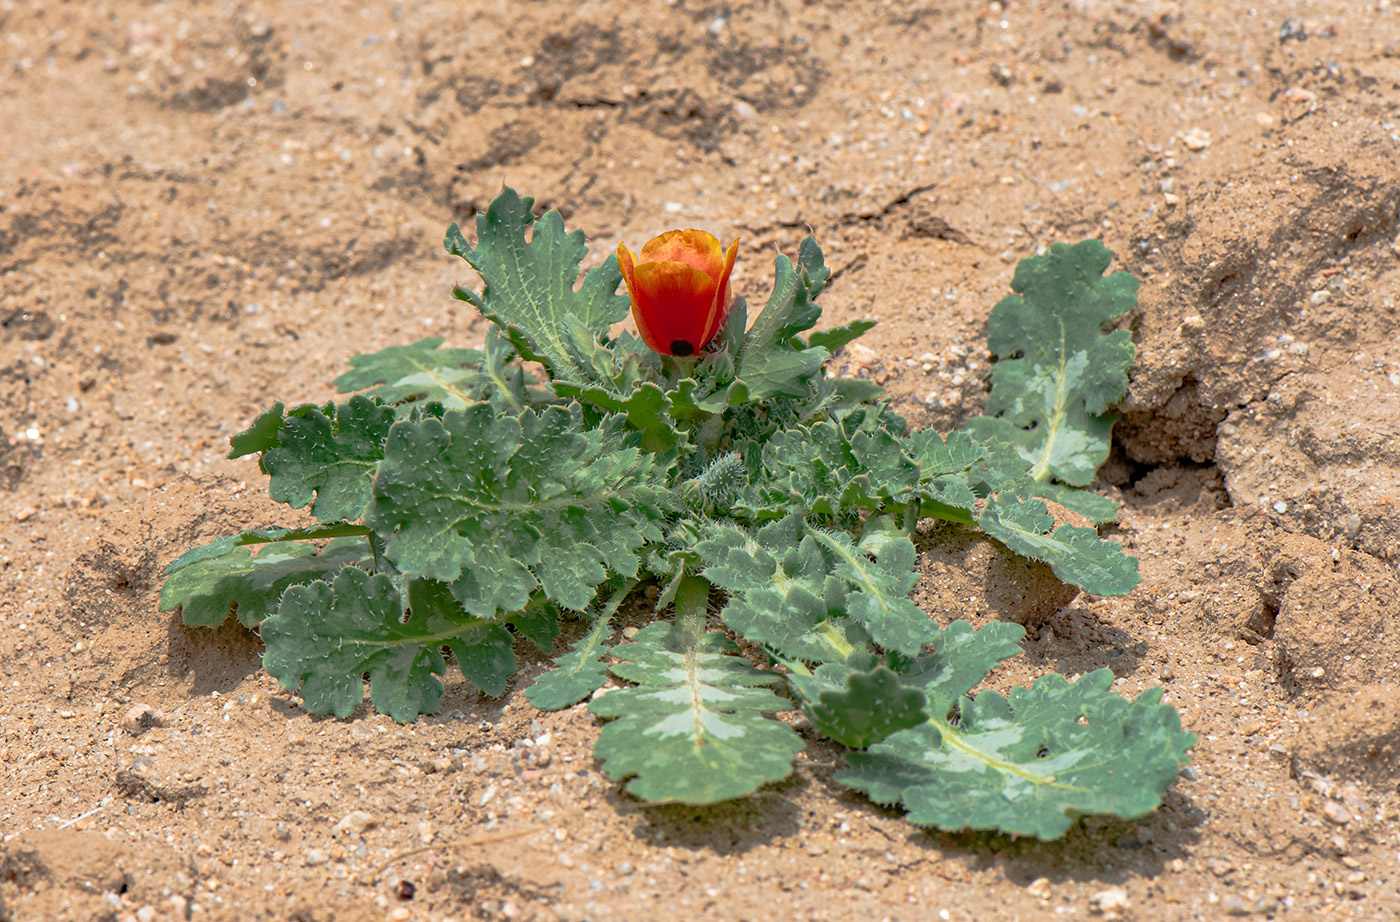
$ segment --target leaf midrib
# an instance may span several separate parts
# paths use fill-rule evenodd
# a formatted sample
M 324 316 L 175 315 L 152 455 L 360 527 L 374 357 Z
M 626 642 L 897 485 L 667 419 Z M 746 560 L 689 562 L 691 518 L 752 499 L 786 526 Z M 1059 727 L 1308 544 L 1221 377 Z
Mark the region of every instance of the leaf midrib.
M 1050 418 L 1046 420 L 1047 435 L 1039 457 L 1030 470 L 1029 475 L 1038 482 L 1043 481 L 1048 477 L 1055 444 L 1060 430 L 1063 426 L 1068 407 L 1067 392 L 1068 392 L 1066 367 L 1067 361 L 1067 332 L 1063 318 L 1058 318 L 1061 336 L 1059 352 L 1059 365 L 1055 403 Z

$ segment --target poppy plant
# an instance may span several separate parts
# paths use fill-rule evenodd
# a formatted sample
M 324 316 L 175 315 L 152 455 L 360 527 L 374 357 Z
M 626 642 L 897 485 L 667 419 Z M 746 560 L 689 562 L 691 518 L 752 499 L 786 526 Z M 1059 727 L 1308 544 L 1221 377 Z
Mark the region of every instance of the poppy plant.
M 737 253 L 737 238 L 725 251 L 715 236 L 705 231 L 688 229 L 668 231 L 648 241 L 637 256 L 621 243 L 617 251 L 618 261 L 632 303 L 632 314 L 644 343 L 653 350 L 664 355 L 685 356 L 696 354 L 712 340 L 724 323 L 729 309 L 729 280 Z

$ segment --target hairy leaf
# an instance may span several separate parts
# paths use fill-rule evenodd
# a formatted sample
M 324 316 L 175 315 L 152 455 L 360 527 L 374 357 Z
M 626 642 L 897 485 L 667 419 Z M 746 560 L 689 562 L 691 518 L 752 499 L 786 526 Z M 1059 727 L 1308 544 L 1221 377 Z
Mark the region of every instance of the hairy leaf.
M 387 536 L 386 554 L 403 573 L 452 583 L 454 594 L 471 614 L 487 617 L 524 608 L 537 588 L 566 609 L 585 609 L 609 572 L 630 577 L 638 573 L 640 548 L 663 536 L 657 524 L 673 501 L 666 491 L 666 462 L 626 444 L 617 430 L 585 429 L 578 407 L 528 410 L 518 416 L 496 415 L 489 406 L 479 405 L 435 419 L 397 422 L 390 433 L 365 520 Z
M 884 804 L 902 803 L 913 823 L 945 829 L 994 829 L 1048 839 L 1063 835 L 1082 814 L 1111 814 L 1130 819 L 1154 810 L 1185 762 L 1196 735 L 1182 731 L 1178 712 L 1159 703 L 1162 689 L 1150 689 L 1131 702 L 1110 692 L 1114 674 L 1105 669 L 1083 676 L 1072 683 L 1053 673 L 1036 681 L 1030 689 L 1014 689 L 1009 700 L 991 691 L 963 701 L 957 726 L 936 719 L 896 733 L 866 752 L 849 755 L 850 768 L 837 773 L 837 780 Z
M 698 623 L 652 623 L 637 634 L 633 642 L 614 648 L 613 654 L 623 661 L 611 667 L 614 674 L 636 685 L 593 700 L 589 709 L 598 716 L 619 718 L 604 726 L 594 751 L 613 780 L 629 779 L 627 792 L 654 803 L 710 804 L 746 795 L 766 783 L 786 778 L 803 741 L 788 725 L 766 716 L 766 712 L 789 710 L 791 704 L 764 687 L 779 678 L 775 673 L 756 669 L 734 654 L 738 648 L 721 633 L 703 631 L 703 609 Z
M 358 355 L 351 359 L 352 370 L 345 372 L 334 381 L 341 392 L 369 389 L 365 394 L 391 404 L 414 400 L 439 401 L 447 409 L 458 409 L 480 401 L 483 382 L 479 367 L 485 358 L 481 351 L 473 349 L 441 349 L 442 338 L 424 338 L 410 345 L 388 347 L 374 353 Z
M 812 381 L 830 352 L 820 343 L 822 334 L 816 334 L 817 345 L 804 344 L 797 336 L 814 325 L 822 312 L 815 302 L 830 276 L 815 238 L 808 237 L 801 243 L 796 266 L 782 253 L 775 258 L 774 288 L 767 304 L 747 333 L 736 360 L 741 381 L 747 386 L 747 399 L 755 401 L 778 395 L 801 397 L 812 392 Z
M 627 595 L 636 585 L 635 581 L 629 581 L 615 591 L 607 604 L 595 618 L 588 632 L 573 645 L 568 652 L 556 659 L 556 668 L 540 676 L 525 694 L 536 707 L 545 710 L 556 710 L 571 706 L 586 698 L 605 683 L 607 670 L 602 658 L 607 652 L 606 644 L 612 635 L 612 618 Z
M 557 710 L 571 706 L 588 697 L 606 682 L 607 668 L 602 658 L 607 652 L 607 643 L 612 635 L 611 619 L 600 617 L 594 621 L 588 632 L 573 645 L 568 652 L 556 659 L 556 667 L 538 677 L 524 693 L 534 706 L 542 710 Z
M 840 326 L 812 333 L 807 338 L 808 346 L 826 348 L 829 352 L 834 353 L 863 335 L 875 326 L 875 321 L 863 319 Z
M 769 647 L 786 659 L 820 662 L 845 659 L 851 650 L 844 631 L 831 621 L 842 614 L 840 606 L 845 596 L 843 583 L 829 573 L 829 565 L 815 539 L 803 533 L 801 518 L 796 516 L 765 526 L 754 535 L 733 526 L 717 528 L 694 548 L 705 565 L 703 576 L 730 595 L 721 614 L 726 625 L 750 641 Z
M 912 659 L 893 657 L 885 664 L 860 651 L 844 662 L 822 664 L 809 677 L 795 671 L 788 679 L 802 698 L 803 709 L 818 731 L 846 745 L 859 749 L 881 740 L 897 730 L 921 724 L 930 717 L 946 719 L 958 698 L 972 690 L 999 662 L 1019 654 L 1024 631 L 1019 625 L 995 621 L 975 631 L 969 623 L 957 620 L 944 629 L 934 629 L 932 649 Z
M 1025 629 L 1018 624 L 994 621 L 974 630 L 969 623 L 959 620 L 948 625 L 933 642 L 932 650 L 903 665 L 900 671 L 903 681 L 922 689 L 927 698 L 927 715 L 945 721 L 958 699 L 970 692 L 1000 663 L 1021 653 L 1020 641 L 1025 637 Z
M 845 602 L 849 616 L 862 625 L 874 641 L 887 650 L 906 656 L 914 656 L 940 633 L 937 625 L 907 597 L 917 579 L 914 569 L 916 554 L 913 544 L 906 536 L 876 531 L 854 544 L 844 535 L 813 530 L 808 533 L 834 557 L 833 575 L 847 581 L 851 588 Z
M 362 538 L 341 537 L 330 540 L 319 554 L 315 546 L 302 540 L 289 540 L 285 529 L 227 536 L 188 552 L 169 566 L 158 605 L 161 612 L 180 608 L 185 625 L 214 627 L 222 623 L 235 608 L 239 622 L 250 628 L 257 625 L 276 611 L 280 598 L 288 587 L 331 576 L 345 567 L 365 564 L 372 558 L 369 544 Z M 262 547 L 255 557 L 248 545 Z
M 601 267 L 588 271 L 580 288 L 575 288 L 582 260 L 587 253 L 582 231 L 566 233 L 561 215 L 552 209 L 536 221 L 531 211 L 534 200 L 506 187 L 476 220 L 477 245 L 470 246 L 455 223 L 448 230 L 445 242 L 447 251 L 466 260 L 485 282 L 481 294 L 457 287 L 453 295 L 474 304 L 486 317 L 512 332 L 515 343 L 526 356 L 543 362 L 559 380 L 588 383 L 600 380 L 587 353 L 598 346 L 591 342 L 582 353 L 576 336 L 570 335 L 565 318 L 572 314 L 594 336 L 605 336 L 610 326 L 628 316 L 629 300 L 615 293 L 622 280 L 615 256 L 609 256 Z
M 279 427 L 272 433 L 269 422 L 282 405 L 260 416 L 252 429 L 235 438 L 234 456 L 246 453 L 254 444 L 261 453 L 260 466 L 270 477 L 269 494 L 273 499 L 299 509 L 313 502 L 313 516 L 325 523 L 358 519 L 370 497 L 370 481 L 383 452 L 383 444 L 394 418 L 394 409 L 363 396 L 355 396 L 343 405 L 328 404 L 324 409 L 310 404 L 295 408 L 277 420 Z M 255 440 L 252 432 L 262 433 Z
M 464 674 L 490 694 L 500 694 L 515 666 L 509 633 L 496 624 L 466 615 L 443 586 L 415 580 L 409 586 L 410 616 L 404 621 L 402 597 L 392 578 L 347 567 L 330 583 L 319 581 L 287 590 L 276 615 L 264 622 L 261 632 L 266 645 L 263 665 L 284 687 L 300 693 L 309 712 L 348 716 L 364 698 L 362 675 L 369 674 L 371 700 L 379 711 L 402 723 L 438 709 L 446 666 L 439 648 L 445 644 L 454 651 Z
M 535 593 L 523 609 L 505 615 L 502 620 L 515 627 L 517 632 L 528 639 L 542 652 L 546 654 L 552 653 L 554 640 L 561 633 L 559 608 L 540 593 Z
M 1011 287 L 1020 294 L 1006 297 L 993 310 L 988 321 L 988 348 L 1000 358 L 993 370 L 985 417 L 968 420 L 968 428 L 978 440 L 1007 440 L 1016 446 L 1033 480 L 1042 481 L 1052 477 L 1071 485 L 1087 485 L 1108 455 L 1110 430 L 1116 418 L 1107 409 L 1123 396 L 1135 351 L 1128 330 L 1103 334 L 1103 325 L 1130 310 L 1136 302 L 1137 279 L 1125 272 L 1102 276 L 1113 255 L 1096 239 L 1073 246 L 1054 244 L 1047 253 L 1020 262 Z
M 1124 554 L 1121 546 L 1114 542 L 1101 540 L 1094 529 L 1065 524 L 1051 531 L 1054 521 L 1042 500 L 1021 501 L 999 495 L 989 500 L 976 521 L 982 529 L 1017 553 L 1049 564 L 1057 576 L 1095 595 L 1114 596 L 1131 592 L 1140 582 L 1137 559 Z
M 801 696 L 804 711 L 816 729 L 824 735 L 849 747 L 862 749 L 901 729 L 921 724 L 927 719 L 924 713 L 925 696 L 920 689 L 904 682 L 899 675 L 882 663 L 862 671 L 854 670 L 844 664 L 831 663 L 820 666 L 811 677 L 793 673 L 788 680 Z

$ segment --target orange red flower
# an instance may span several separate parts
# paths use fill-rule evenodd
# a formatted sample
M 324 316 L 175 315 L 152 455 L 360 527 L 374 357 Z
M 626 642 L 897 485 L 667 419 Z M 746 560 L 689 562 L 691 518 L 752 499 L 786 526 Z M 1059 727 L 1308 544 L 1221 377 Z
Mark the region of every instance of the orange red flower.
M 737 253 L 737 238 L 724 250 L 715 236 L 699 229 L 671 230 L 650 240 L 642 248 L 639 256 L 620 243 L 617 250 L 618 262 L 632 303 L 632 314 L 644 344 L 663 355 L 686 356 L 698 353 L 713 339 L 725 322 L 730 304 L 729 280 Z

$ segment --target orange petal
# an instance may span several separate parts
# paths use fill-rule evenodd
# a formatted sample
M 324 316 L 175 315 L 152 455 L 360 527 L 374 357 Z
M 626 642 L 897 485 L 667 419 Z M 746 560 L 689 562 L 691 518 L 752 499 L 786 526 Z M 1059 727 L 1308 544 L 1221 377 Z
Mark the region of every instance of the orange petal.
M 620 242 L 617 249 L 618 264 L 630 297 L 635 298 L 634 270 L 637 258 L 627 247 L 624 243 Z
M 713 279 L 718 279 L 723 266 L 724 254 L 718 239 L 706 231 L 694 229 L 668 231 L 650 240 L 641 248 L 640 263 L 661 262 L 676 262 L 683 263 L 709 275 Z
M 714 299 L 707 317 L 702 345 L 708 343 L 716 334 L 727 318 L 730 304 L 728 283 L 736 260 L 739 238 L 735 238 L 723 255 L 723 262 Z

